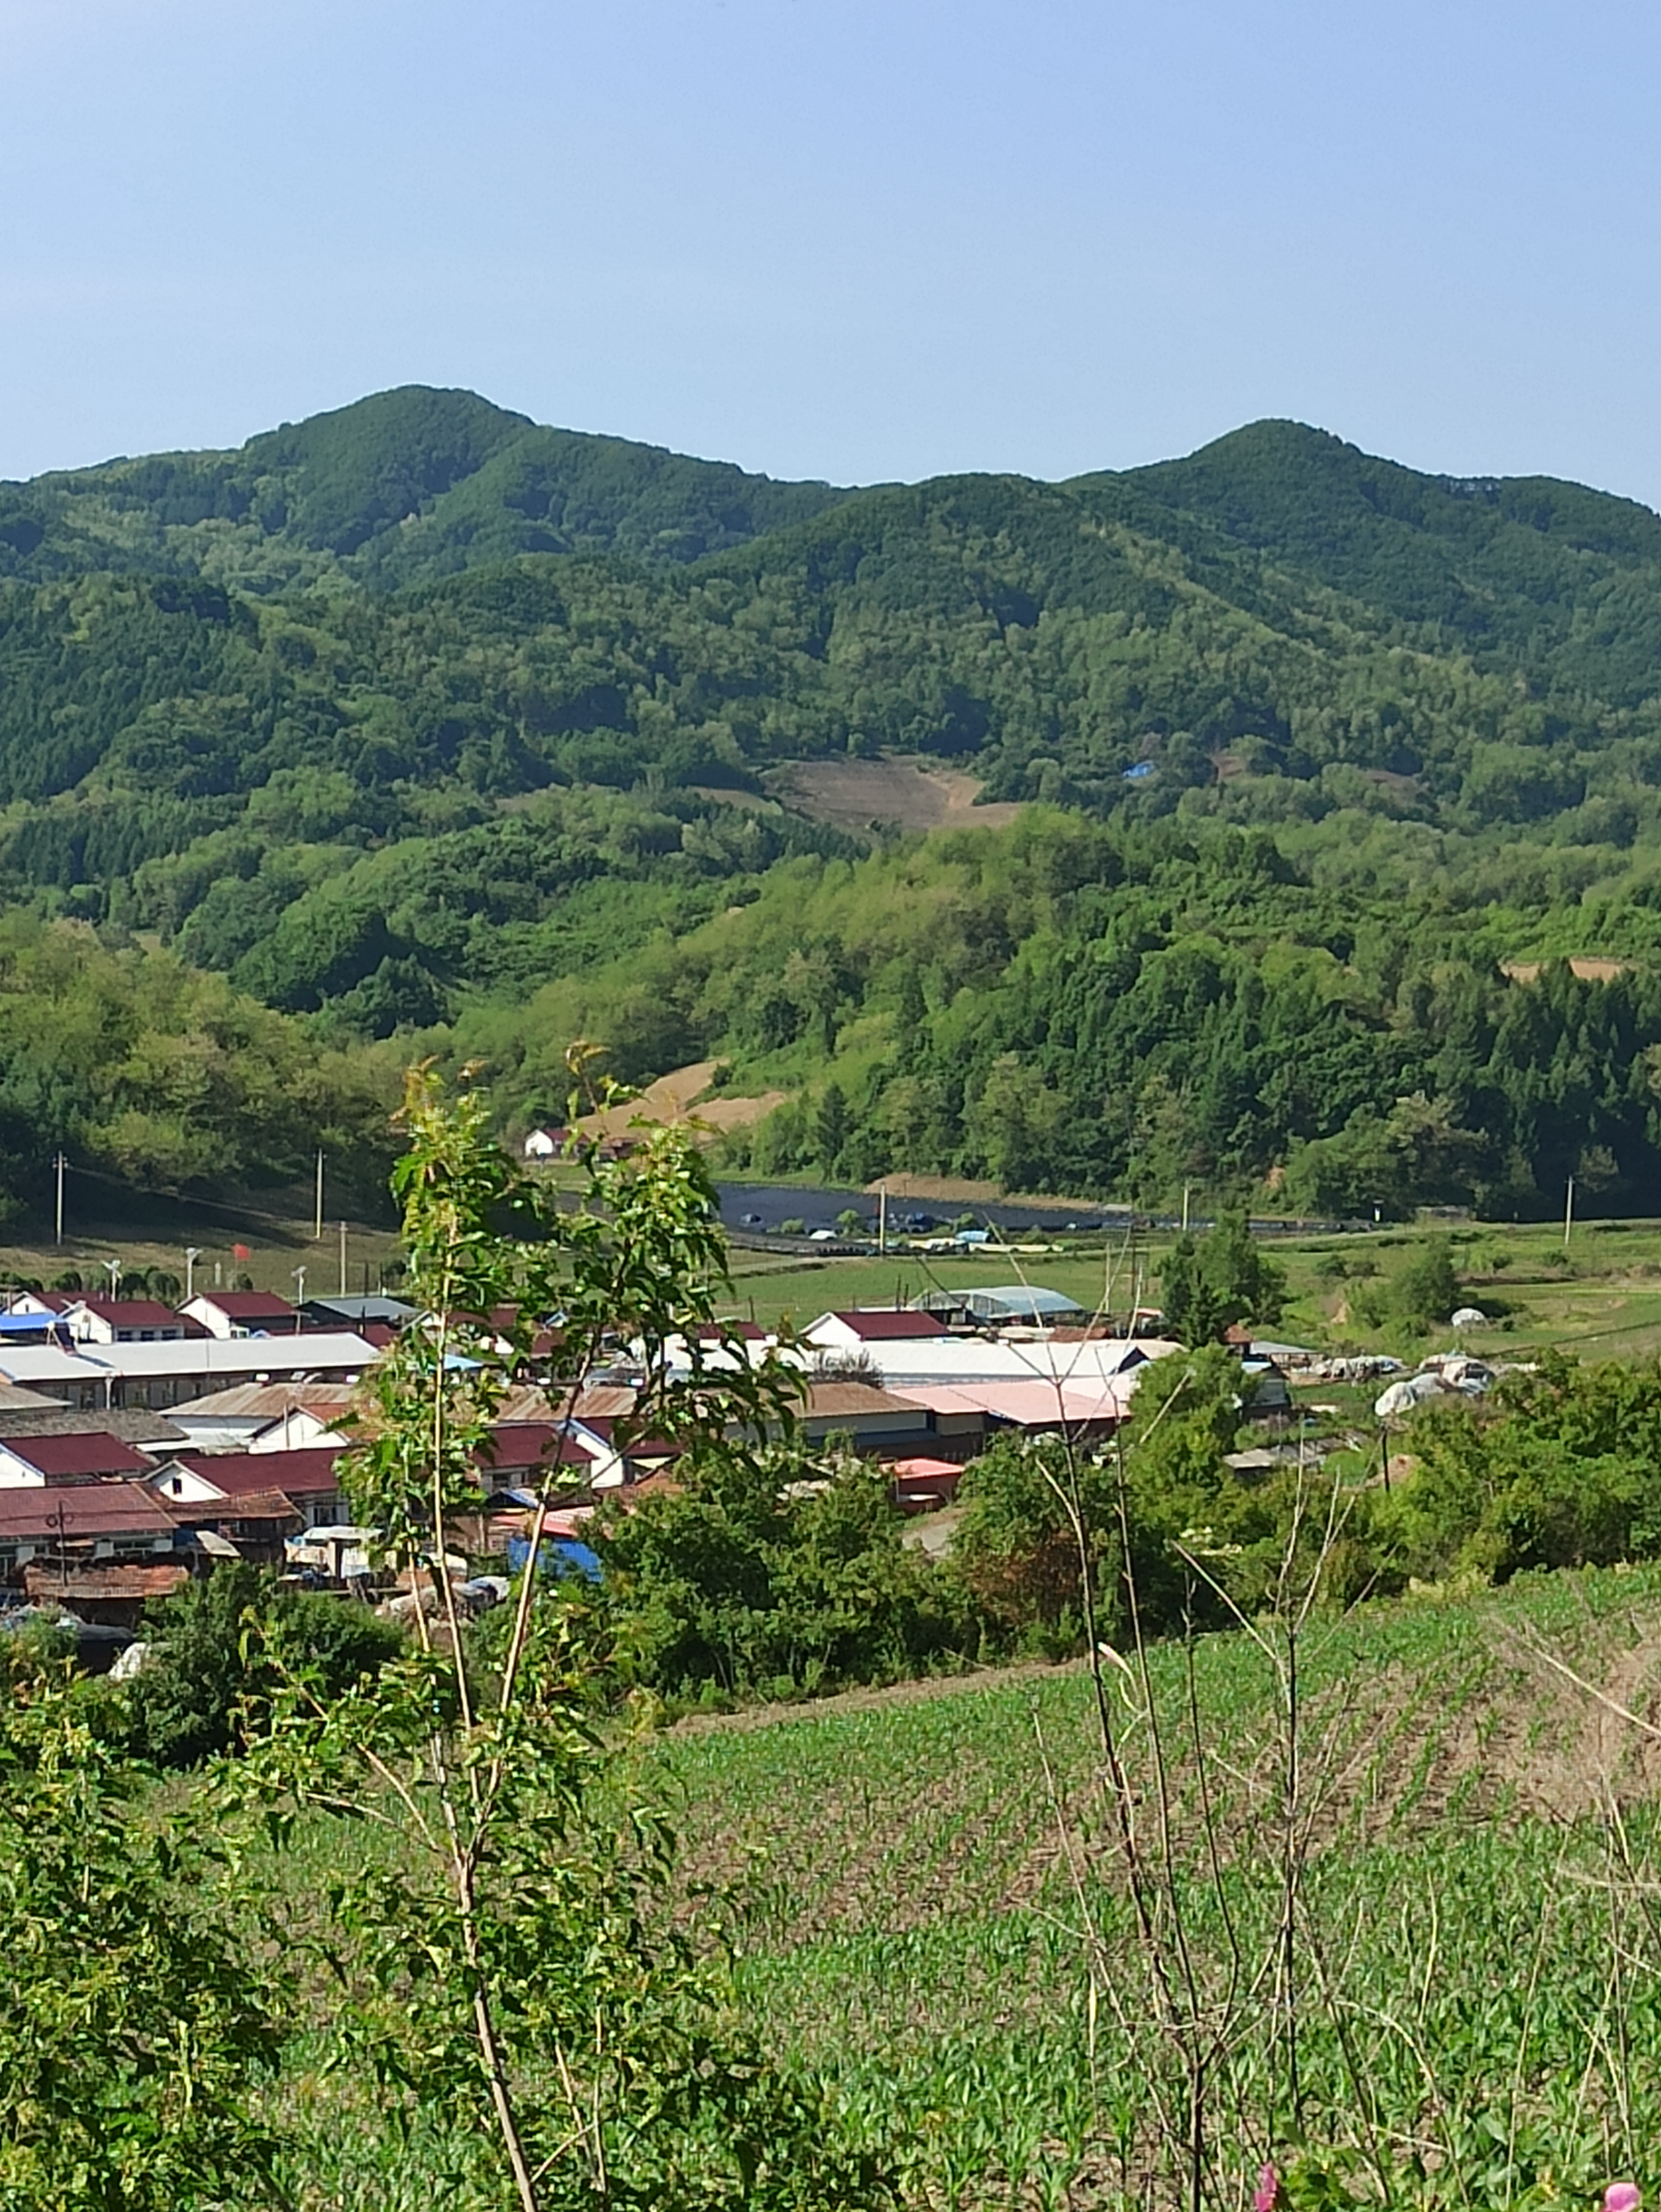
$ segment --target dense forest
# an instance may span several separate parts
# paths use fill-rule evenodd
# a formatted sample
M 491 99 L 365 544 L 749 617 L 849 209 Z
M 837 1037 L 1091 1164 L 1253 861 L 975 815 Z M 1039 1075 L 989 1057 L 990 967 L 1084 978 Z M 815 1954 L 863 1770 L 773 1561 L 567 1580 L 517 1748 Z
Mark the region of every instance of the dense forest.
M 1445 1200 L 1521 1213 L 1557 1205 L 1567 1174 L 1603 1206 L 1661 1212 L 1661 523 L 1634 503 L 1557 482 L 1428 478 L 1290 422 L 1256 423 L 1184 460 L 1056 485 L 983 476 L 857 491 L 778 482 L 642 446 L 542 428 L 468 394 L 410 388 L 256 438 L 235 453 L 152 456 L 0 487 L 0 896 L 18 919 L 3 984 L 0 1146 L 15 1194 L 60 1141 L 142 1179 L 224 1170 L 175 1099 L 95 1098 L 37 1073 L 52 963 L 127 963 L 153 984 L 159 1036 L 234 1033 L 231 1060 L 326 1070 L 332 1121 L 356 1126 L 409 1049 L 488 1056 L 516 1114 L 557 1113 L 562 1046 L 580 1028 L 635 1077 L 713 1055 L 732 1083 L 790 1094 L 770 1121 L 727 1143 L 738 1164 L 862 1178 L 899 1167 L 994 1174 L 1011 1187 L 1166 1200 L 1183 1181 L 1325 1214 Z M 876 819 L 855 836 L 780 802 L 783 763 L 885 753 L 947 759 L 1025 811 L 1014 827 L 907 838 Z M 276 1173 L 297 1141 L 234 1108 L 251 1171 Z M 117 1141 L 119 1116 L 148 1113 L 168 1140 Z

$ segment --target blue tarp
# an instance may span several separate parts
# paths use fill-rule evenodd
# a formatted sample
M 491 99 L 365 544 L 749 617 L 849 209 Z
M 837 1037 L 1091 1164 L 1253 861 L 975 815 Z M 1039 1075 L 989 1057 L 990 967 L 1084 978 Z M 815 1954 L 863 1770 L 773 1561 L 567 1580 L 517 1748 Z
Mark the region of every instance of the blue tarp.
M 598 1555 L 587 1546 L 572 1538 L 545 1538 L 541 1549 L 541 1571 L 561 1578 L 575 1574 L 596 1583 L 603 1578 L 603 1568 Z M 530 1551 L 528 1538 L 509 1538 L 507 1547 L 507 1556 L 510 1571 L 516 1574 L 525 1567 Z

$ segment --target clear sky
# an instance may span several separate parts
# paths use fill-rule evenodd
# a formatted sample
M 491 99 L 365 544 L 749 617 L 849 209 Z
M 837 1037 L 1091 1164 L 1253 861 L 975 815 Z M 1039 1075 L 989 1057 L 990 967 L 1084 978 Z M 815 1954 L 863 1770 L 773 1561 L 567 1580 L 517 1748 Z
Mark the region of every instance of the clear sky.
M 782 474 L 859 483 L 977 468 L 1056 477 L 1177 453 L 1257 416 L 1293 416 L 1425 469 L 1567 475 L 1661 505 L 1661 9 L 1653 0 L 0 0 L 0 476 L 170 447 L 222 444 L 400 381 L 464 385 L 545 422 L 626 434 Z

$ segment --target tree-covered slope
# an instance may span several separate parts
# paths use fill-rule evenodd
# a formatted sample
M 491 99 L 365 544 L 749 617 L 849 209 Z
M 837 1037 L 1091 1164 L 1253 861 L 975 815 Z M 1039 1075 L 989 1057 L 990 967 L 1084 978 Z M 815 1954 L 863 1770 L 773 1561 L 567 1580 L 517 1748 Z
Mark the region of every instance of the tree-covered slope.
M 1331 1208 L 1435 1195 L 1527 1211 L 1558 1203 L 1566 1173 L 1621 1205 L 1661 1206 L 1661 520 L 1628 502 L 1545 482 L 1463 484 L 1416 475 L 1293 424 L 1257 424 L 1181 463 L 1058 485 L 983 475 L 837 494 L 536 426 L 466 394 L 395 392 L 216 455 L 166 456 L 5 489 L 0 507 L 0 896 L 165 947 L 344 1048 L 407 1028 L 508 1069 L 511 1107 L 557 1112 L 563 1046 L 577 1030 L 603 1036 L 631 1076 L 714 1054 L 794 1102 L 755 1141 L 755 1164 L 853 1175 L 903 1164 L 1155 1198 L 1193 1176 Z M 1043 833 L 899 852 L 873 823 L 871 856 L 765 795 L 781 763 L 897 752 L 951 757 L 1000 798 L 1048 805 Z M 1591 953 L 1639 963 L 1630 975 L 1514 987 L 1500 963 Z
M 552 782 L 743 784 L 770 761 L 896 748 L 973 757 L 995 796 L 1158 811 L 1227 785 L 1232 805 L 1299 820 L 1363 804 L 1465 830 L 1559 821 L 1620 843 L 1652 823 L 1661 770 L 1661 695 L 1612 697 L 1444 641 L 1295 571 L 1272 567 L 1196 522 L 1164 537 L 1116 512 L 1141 495 L 972 477 L 855 495 L 817 518 L 695 563 L 654 568 L 596 556 L 528 556 L 394 594 L 310 592 L 262 601 L 198 579 L 105 576 L 0 584 L 0 803 L 58 801 L 51 824 L 16 817 L 0 864 L 24 882 L 102 883 L 230 819 L 276 775 L 344 775 L 362 794 L 361 826 L 380 836 L 447 791 L 499 801 Z M 125 865 L 64 815 L 120 801 Z
M 192 575 L 258 592 L 324 582 L 392 586 L 529 552 L 618 551 L 647 561 L 689 561 L 812 514 L 841 495 L 825 484 L 788 484 L 627 441 L 544 428 L 467 392 L 410 386 L 252 438 L 241 449 L 123 459 L 0 487 L 0 574 L 40 582 L 90 572 Z
M 1080 492 L 1133 492 L 1151 503 L 1147 512 L 1204 523 L 1227 540 L 1402 622 L 1421 627 L 1494 666 L 1521 665 L 1562 686 L 1581 685 L 1600 697 L 1626 703 L 1653 695 L 1661 678 L 1661 516 L 1631 501 L 1548 477 L 1460 478 L 1421 474 L 1294 422 L 1252 423 L 1177 461 L 1076 483 Z

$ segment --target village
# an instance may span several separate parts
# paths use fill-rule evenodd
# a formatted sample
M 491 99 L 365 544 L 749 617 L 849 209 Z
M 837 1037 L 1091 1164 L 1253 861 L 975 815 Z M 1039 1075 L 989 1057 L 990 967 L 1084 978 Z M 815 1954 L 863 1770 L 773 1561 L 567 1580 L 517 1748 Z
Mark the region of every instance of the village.
M 402 1595 L 375 1565 L 376 1531 L 355 1524 L 343 1478 L 360 1386 L 400 1331 L 433 1328 L 435 1317 L 384 1293 L 309 1298 L 302 1307 L 269 1292 L 213 1289 L 172 1307 L 156 1299 L 13 1290 L 0 1310 L 0 1601 L 10 1619 L 40 1608 L 66 1613 L 89 1631 L 87 1645 L 112 1650 L 138 1629 L 145 1605 L 240 1558 L 322 1588 L 396 1605 Z M 615 1343 L 604 1368 L 579 1377 L 563 1373 L 557 1317 L 519 1336 L 512 1381 L 478 1457 L 478 1509 L 454 1528 L 451 1569 L 473 1603 L 487 1603 L 506 1586 L 488 1570 L 523 1565 L 529 1524 L 546 1492 L 545 1536 L 557 1565 L 596 1572 L 583 1526 L 608 1498 L 625 1508 L 675 1483 L 674 1422 L 656 1418 L 681 1387 L 737 1359 L 770 1360 L 788 1379 L 786 1401 L 804 1443 L 859 1454 L 885 1470 L 896 1507 L 909 1516 L 936 1516 L 950 1505 L 964 1467 L 1001 1434 L 1056 1434 L 1098 1445 L 1122 1424 L 1143 1370 L 1177 1347 L 1165 1337 L 1109 1335 L 1074 1301 L 1054 1291 L 994 1285 L 905 1309 L 827 1311 L 797 1334 L 734 1319 L 696 1347 L 672 1341 L 654 1372 L 636 1344 Z M 1242 1340 L 1243 1382 L 1266 1417 L 1285 1417 L 1291 1401 L 1275 1362 Z M 463 1317 L 456 1341 L 497 1360 L 514 1352 L 514 1316 Z

